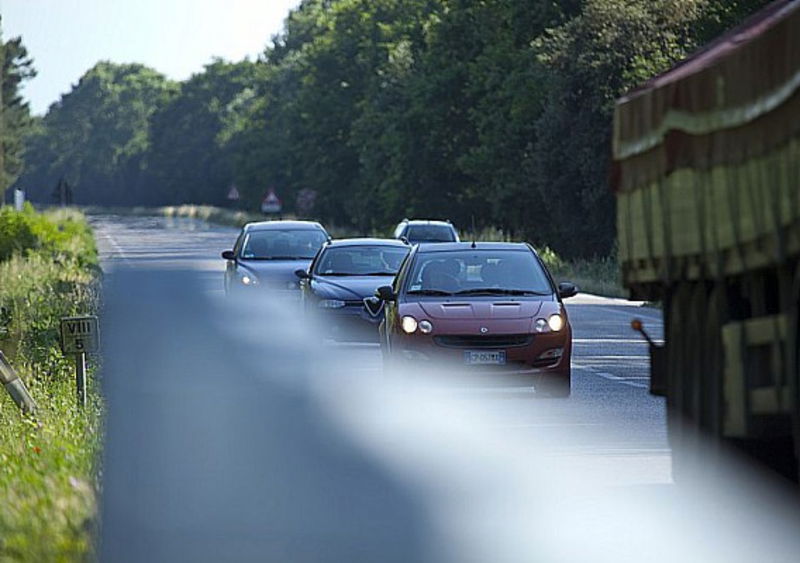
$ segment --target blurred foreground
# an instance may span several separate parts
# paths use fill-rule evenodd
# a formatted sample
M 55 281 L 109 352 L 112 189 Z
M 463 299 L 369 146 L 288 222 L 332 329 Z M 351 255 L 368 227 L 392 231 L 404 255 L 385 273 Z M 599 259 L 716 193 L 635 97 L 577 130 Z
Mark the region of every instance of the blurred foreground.
M 706 481 L 699 475 L 680 486 L 609 487 L 607 459 L 568 448 L 579 430 L 582 441 L 591 438 L 591 428 L 573 427 L 559 418 L 561 401 L 536 400 L 510 403 L 500 394 L 477 393 L 454 374 L 418 373 L 357 376 L 363 366 L 349 364 L 347 350 L 315 344 L 293 309 L 273 303 L 216 302 L 207 298 L 191 276 L 178 272 L 117 271 L 108 290 L 105 383 L 109 406 L 100 558 L 105 561 L 568 561 L 687 560 L 708 561 L 794 560 L 800 550 L 794 501 L 764 479 L 732 464 L 729 474 Z M 522 438 L 501 422 L 511 408 L 525 408 L 540 422 Z

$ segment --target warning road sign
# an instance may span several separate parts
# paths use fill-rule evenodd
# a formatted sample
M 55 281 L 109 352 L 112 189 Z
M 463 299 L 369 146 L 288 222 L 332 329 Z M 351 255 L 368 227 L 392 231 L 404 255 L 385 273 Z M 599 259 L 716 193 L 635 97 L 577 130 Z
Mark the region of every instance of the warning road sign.
M 266 196 L 262 201 L 261 208 L 262 213 L 267 214 L 273 214 L 280 213 L 282 209 L 282 205 L 281 201 L 276 194 L 274 190 L 270 190 Z

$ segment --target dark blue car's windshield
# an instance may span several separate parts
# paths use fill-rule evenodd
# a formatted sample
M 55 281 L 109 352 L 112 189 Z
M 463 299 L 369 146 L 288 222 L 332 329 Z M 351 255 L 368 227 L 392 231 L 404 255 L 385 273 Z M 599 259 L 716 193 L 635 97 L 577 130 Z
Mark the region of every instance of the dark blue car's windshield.
M 312 259 L 327 239 L 326 234 L 318 229 L 297 230 L 293 229 L 280 230 L 275 229 L 260 231 L 254 231 L 247 234 L 241 251 L 240 258 L 250 260 Z
M 408 252 L 408 248 L 397 246 L 379 246 L 375 245 L 369 246 L 332 246 L 326 249 L 319 259 L 315 271 L 319 275 L 340 276 L 395 275 Z
M 527 250 L 478 250 L 418 253 L 407 287 L 407 293 L 426 295 L 482 295 L 521 294 L 550 295 L 553 291 L 547 276 L 533 253 Z

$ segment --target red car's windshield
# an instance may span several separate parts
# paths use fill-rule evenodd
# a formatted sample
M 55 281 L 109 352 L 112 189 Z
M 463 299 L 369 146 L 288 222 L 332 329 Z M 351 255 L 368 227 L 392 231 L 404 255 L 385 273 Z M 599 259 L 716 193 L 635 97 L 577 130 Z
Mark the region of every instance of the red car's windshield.
M 547 276 L 532 252 L 525 250 L 460 250 L 456 251 L 421 253 L 417 255 L 406 290 L 408 294 L 438 295 L 523 294 L 551 295 L 553 291 Z

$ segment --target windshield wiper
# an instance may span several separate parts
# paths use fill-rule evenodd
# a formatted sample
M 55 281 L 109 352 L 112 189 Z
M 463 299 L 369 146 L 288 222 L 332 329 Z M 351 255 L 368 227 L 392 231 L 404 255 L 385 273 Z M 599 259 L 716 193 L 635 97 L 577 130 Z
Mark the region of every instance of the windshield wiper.
M 476 288 L 456 292 L 455 295 L 478 295 L 482 294 L 493 295 L 551 295 L 547 293 L 528 290 L 494 288 L 493 288 Z
M 369 276 L 394 276 L 397 274 L 394 272 L 369 272 L 371 273 L 360 274 L 358 275 Z
M 409 295 L 419 295 L 442 296 L 450 296 L 454 294 L 443 290 L 433 289 L 420 289 L 418 290 L 411 290 L 406 293 Z

